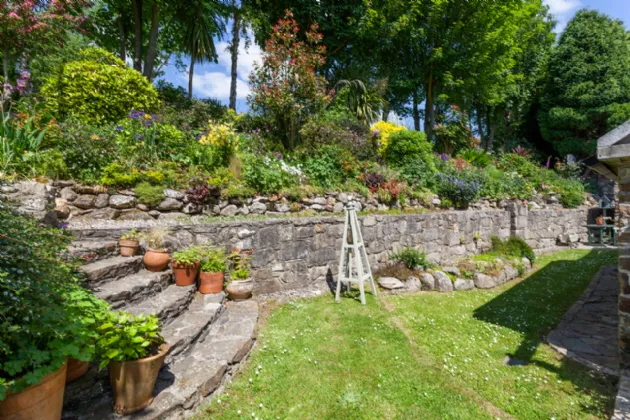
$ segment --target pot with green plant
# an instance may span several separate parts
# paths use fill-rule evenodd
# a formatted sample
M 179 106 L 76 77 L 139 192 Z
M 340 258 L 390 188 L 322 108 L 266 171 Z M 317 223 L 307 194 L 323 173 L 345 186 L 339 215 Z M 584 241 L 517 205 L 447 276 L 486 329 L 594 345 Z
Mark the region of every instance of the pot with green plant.
M 196 247 L 192 247 L 174 253 L 170 263 L 173 270 L 176 285 L 181 286 L 189 286 L 195 283 L 200 266 L 201 254 L 200 250 Z
M 153 399 L 152 395 L 158 375 L 169 349 L 162 336 L 158 318 L 152 315 L 141 315 L 135 316 L 122 312 L 111 312 L 109 320 L 99 328 L 100 338 L 97 342 L 97 354 L 101 361 L 99 365 L 101 369 L 107 366 L 113 394 L 113 406 L 115 413 L 125 415 L 140 411 L 150 405 Z
M 229 275 L 229 282 L 226 289 L 231 299 L 235 301 L 239 301 L 249 299 L 252 295 L 254 283 L 250 276 L 250 266 L 251 252 L 233 251 L 229 258 L 231 269 Z
M 143 261 L 147 270 L 154 272 L 162 271 L 168 265 L 170 258 L 168 251 L 164 246 L 166 237 L 170 233 L 167 228 L 160 226 L 156 226 L 149 231 L 143 234 L 142 237 L 147 246 L 147 250 L 144 256 Z
M 204 253 L 204 257 L 201 262 L 199 278 L 199 292 L 203 294 L 213 294 L 220 293 L 223 289 L 223 285 L 225 277 L 226 261 L 225 251 L 222 249 L 210 249 Z
M 121 236 L 119 242 L 120 251 L 120 255 L 126 257 L 135 255 L 139 246 L 139 241 L 141 234 L 134 228 Z

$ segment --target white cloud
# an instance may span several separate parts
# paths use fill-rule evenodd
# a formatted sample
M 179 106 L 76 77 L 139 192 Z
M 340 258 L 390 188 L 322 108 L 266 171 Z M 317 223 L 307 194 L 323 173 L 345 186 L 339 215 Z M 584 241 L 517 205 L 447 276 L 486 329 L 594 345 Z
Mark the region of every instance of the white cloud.
M 225 100 L 229 98 L 231 79 L 229 75 L 216 71 L 209 72 L 196 72 L 193 77 L 193 92 L 196 97 L 206 98 L 209 97 Z M 244 99 L 250 92 L 248 85 L 245 81 L 239 78 L 237 81 L 237 99 Z M 188 76 L 187 72 L 184 74 L 180 74 L 179 79 L 181 85 L 187 86 Z
M 581 6 L 580 0 L 543 0 L 544 4 L 548 6 L 551 13 L 557 21 L 557 24 L 555 29 L 557 33 L 562 32 L 566 26 L 566 25 L 572 16 L 574 11 Z
M 250 46 L 246 50 L 245 45 L 245 40 L 241 39 L 239 46 L 238 60 L 237 69 L 238 77 L 244 80 L 248 80 L 250 74 L 253 69 L 254 62 L 260 63 L 262 58 L 262 50 L 258 45 L 253 42 L 254 38 L 253 34 L 249 33 L 249 37 L 252 41 Z M 228 42 L 223 41 L 217 44 L 218 58 L 219 64 L 223 66 L 228 72 L 231 70 L 231 56 L 228 50 Z

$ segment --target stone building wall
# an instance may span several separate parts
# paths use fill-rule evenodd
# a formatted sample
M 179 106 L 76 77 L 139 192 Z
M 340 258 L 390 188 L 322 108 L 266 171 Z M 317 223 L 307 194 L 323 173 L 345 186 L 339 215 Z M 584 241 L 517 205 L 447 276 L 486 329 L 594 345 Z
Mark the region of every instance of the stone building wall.
M 586 210 L 528 211 L 526 207 L 518 206 L 516 212 L 498 210 L 494 211 L 458 211 L 400 215 L 368 215 L 359 217 L 368 256 L 373 269 L 388 261 L 391 253 L 405 247 L 416 247 L 424 251 L 433 262 L 441 263 L 487 250 L 490 246 L 490 236 L 505 238 L 515 233 L 523 233 L 530 237 L 529 241 L 536 249 L 544 249 L 562 239 L 563 235 L 582 235 L 579 227 L 585 224 Z M 170 239 L 170 248 L 175 249 L 195 244 L 211 244 L 217 246 L 244 248 L 252 248 L 254 252 L 252 264 L 257 293 L 269 293 L 313 287 L 322 288 L 336 276 L 343 229 L 343 217 L 311 217 L 307 218 L 280 218 L 261 220 L 173 226 L 173 233 Z M 117 240 L 125 229 L 96 229 L 76 231 L 78 238 L 84 240 L 104 239 Z

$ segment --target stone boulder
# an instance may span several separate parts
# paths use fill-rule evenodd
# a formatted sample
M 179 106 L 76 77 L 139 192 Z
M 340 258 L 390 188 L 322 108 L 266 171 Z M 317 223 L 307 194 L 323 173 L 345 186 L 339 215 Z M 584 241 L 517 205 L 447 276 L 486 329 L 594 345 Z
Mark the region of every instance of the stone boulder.
M 482 273 L 475 273 L 473 278 L 475 287 L 481 289 L 490 289 L 496 287 L 498 283 L 496 278 L 487 275 Z
M 460 275 L 460 271 L 457 267 L 451 266 L 445 266 L 447 267 L 442 267 L 442 271 L 446 273 L 453 274 L 454 276 L 458 276 Z
M 70 208 L 66 200 L 62 198 L 57 198 L 55 201 L 55 208 L 54 210 L 57 216 L 57 218 L 62 220 L 67 219 L 70 215 Z
M 108 206 L 109 204 L 109 194 L 105 193 L 97 194 L 94 204 L 96 208 L 104 208 Z
M 231 204 L 223 208 L 220 213 L 221 216 L 230 217 L 232 217 L 236 215 L 238 209 L 236 205 Z
M 507 282 L 508 281 L 514 279 L 519 276 L 518 270 L 515 269 L 515 268 L 508 264 L 506 264 L 503 271 L 505 272 Z
M 404 287 L 405 291 L 410 292 L 416 292 L 421 290 L 421 280 L 417 277 L 413 276 L 409 276 L 406 281 L 404 285 Z
M 162 192 L 166 198 L 170 198 L 181 201 L 187 196 L 182 192 L 176 190 L 170 189 L 166 189 Z
M 423 291 L 424 290 L 433 291 L 435 288 L 435 278 L 429 273 L 422 273 L 420 276 L 421 286 Z
M 433 276 L 435 279 L 435 289 L 440 292 L 453 292 L 453 284 L 449 276 L 445 273 L 441 271 L 434 271 Z
M 249 208 L 251 213 L 256 214 L 264 214 L 267 210 L 267 205 L 259 201 L 255 201 Z
M 457 278 L 454 283 L 454 289 L 458 291 L 461 291 L 474 289 L 475 285 L 473 280 Z
M 117 194 L 113 195 L 109 198 L 109 206 L 115 209 L 130 209 L 135 207 L 137 203 L 136 197 L 118 194 Z
M 395 278 L 391 277 L 380 277 L 377 282 L 382 288 L 389 290 L 397 289 L 401 289 L 405 287 L 405 285 L 399 280 Z
M 184 205 L 184 203 L 176 199 L 168 197 L 165 198 L 165 199 L 160 202 L 157 208 L 157 210 L 164 211 L 176 211 L 181 209 Z
M 523 266 L 528 270 L 532 268 L 532 264 L 530 260 L 528 258 L 524 257 L 523 256 L 521 260 L 523 265 Z
M 95 204 L 95 199 L 97 198 L 93 195 L 80 195 L 72 202 L 74 206 L 80 209 L 89 209 L 94 208 Z
M 60 192 L 60 196 L 61 198 L 70 202 L 74 201 L 78 196 L 71 187 L 64 187 Z

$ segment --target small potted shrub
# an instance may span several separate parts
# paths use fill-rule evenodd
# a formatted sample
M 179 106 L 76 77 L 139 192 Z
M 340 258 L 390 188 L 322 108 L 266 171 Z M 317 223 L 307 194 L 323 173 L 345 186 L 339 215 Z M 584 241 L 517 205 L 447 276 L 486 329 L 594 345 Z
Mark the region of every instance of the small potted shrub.
M 97 354 L 101 359 L 100 368 L 108 367 L 113 396 L 113 407 L 115 412 L 122 415 L 129 414 L 142 410 L 151 404 L 153 392 L 159 371 L 162 366 L 169 349 L 162 336 L 158 318 L 154 316 L 139 315 L 135 316 L 122 312 L 111 312 L 108 321 L 99 328 L 101 336 L 97 343 Z
M 167 249 L 164 248 L 164 241 L 169 232 L 167 228 L 156 226 L 142 236 L 142 237 L 146 243 L 147 249 L 143 259 L 146 268 L 150 271 L 155 272 L 160 271 L 167 267 L 170 257 Z
M 250 263 L 249 265 L 250 256 L 248 253 L 235 251 L 230 256 L 232 268 L 230 272 L 229 281 L 228 285 L 226 289 L 231 299 L 237 301 L 246 300 L 252 296 L 253 286 L 253 281 L 250 277 Z
M 199 280 L 199 292 L 203 294 L 214 294 L 219 293 L 223 290 L 224 274 L 226 267 L 226 257 L 224 249 L 211 249 L 205 253 L 204 259 L 201 261 Z
M 126 257 L 135 255 L 137 251 L 139 245 L 140 233 L 135 229 L 133 229 L 122 235 L 119 241 L 120 255 Z
M 195 283 L 197 275 L 199 271 L 200 262 L 201 258 L 199 248 L 193 247 L 177 252 L 175 252 L 171 260 L 171 264 L 173 271 L 176 285 L 181 286 L 189 286 Z

